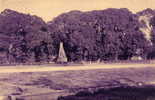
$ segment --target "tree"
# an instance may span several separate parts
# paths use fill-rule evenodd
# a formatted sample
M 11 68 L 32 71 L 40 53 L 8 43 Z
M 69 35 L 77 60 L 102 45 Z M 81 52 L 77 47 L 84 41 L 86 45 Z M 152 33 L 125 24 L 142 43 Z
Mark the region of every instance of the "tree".
M 151 39 L 152 45 L 150 49 L 151 49 L 148 55 L 148 59 L 154 59 L 155 57 L 155 16 L 153 17 L 152 17 L 150 21 L 150 25 L 152 26 L 151 37 Z
M 139 30 L 140 24 L 138 20 L 138 16 L 134 14 L 127 9 L 122 8 L 124 9 L 109 9 L 98 11 L 83 12 L 77 11 L 72 11 L 68 13 L 65 13 L 57 17 L 52 21 L 48 23 L 50 30 L 51 34 L 54 38 L 55 39 L 55 43 L 59 44 L 61 40 L 64 44 L 65 50 L 68 57 L 70 61 L 79 61 L 84 60 L 91 61 L 95 61 L 99 59 L 106 60 L 129 59 L 133 56 L 134 56 L 137 49 L 141 49 L 142 52 L 146 51 L 144 50 L 147 46 L 147 41 L 143 33 Z
M 9 62 L 19 63 L 23 63 L 39 61 L 47 61 L 48 58 L 51 54 L 50 50 L 52 45 L 51 42 L 52 42 L 49 35 L 47 26 L 45 22 L 40 18 L 36 16 L 32 16 L 27 14 L 18 13 L 18 12 L 12 10 L 6 9 L 0 15 L 0 34 L 7 38 L 5 40 L 1 38 L 0 37 L 1 41 L 6 42 L 6 48 L 8 51 L 8 58 Z M 45 56 L 46 54 L 46 58 L 42 59 L 44 54 Z
M 93 52 L 95 52 L 94 47 L 95 47 L 93 42 L 94 42 L 95 37 L 94 30 L 88 23 L 81 21 L 80 20 L 80 16 L 82 13 L 83 12 L 74 11 L 67 14 L 63 14 L 59 16 L 51 22 L 48 23 L 51 30 L 51 34 L 53 37 L 55 41 L 55 45 L 58 45 L 60 41 L 62 41 L 64 45 L 65 50 L 69 61 L 80 61 L 84 59 L 89 60 L 93 59 L 92 57 Z M 90 53 L 91 55 L 88 55 L 88 51 Z M 83 16 L 87 16 L 85 15 L 83 15 Z M 87 55 L 86 53 L 87 51 Z

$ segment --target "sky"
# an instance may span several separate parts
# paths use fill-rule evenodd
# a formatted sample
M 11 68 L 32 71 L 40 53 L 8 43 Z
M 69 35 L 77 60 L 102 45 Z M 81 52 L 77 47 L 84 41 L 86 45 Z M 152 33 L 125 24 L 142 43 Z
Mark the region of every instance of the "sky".
M 155 9 L 155 0 L 0 0 L 0 11 L 2 11 L 7 8 L 8 9 L 10 9 L 25 13 L 28 13 L 32 15 L 36 15 L 42 17 L 45 21 L 49 21 L 53 19 L 55 17 L 61 14 L 62 13 L 67 12 L 73 10 L 89 11 L 94 10 L 102 10 L 108 8 L 127 8 L 131 11 L 133 12 L 137 12 L 147 8 L 150 8 Z

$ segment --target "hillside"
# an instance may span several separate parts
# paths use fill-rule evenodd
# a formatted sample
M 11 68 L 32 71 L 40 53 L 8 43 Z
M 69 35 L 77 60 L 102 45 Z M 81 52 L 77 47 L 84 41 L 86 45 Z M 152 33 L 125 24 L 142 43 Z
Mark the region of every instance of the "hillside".
M 56 17 L 52 20 L 46 23 L 39 17 L 34 15 L 26 14 L 15 11 L 8 9 L 4 10 L 0 15 L 0 64 L 40 64 L 52 62 L 56 62 L 58 57 L 59 51 L 60 42 L 63 43 L 64 50 L 66 54 L 68 62 L 81 62 L 85 61 L 87 62 L 91 61 L 95 62 L 125 60 L 130 60 L 134 57 L 140 57 L 145 60 L 154 59 L 155 55 L 155 34 L 155 23 L 154 10 L 150 9 L 147 9 L 136 14 L 133 13 L 126 8 L 117 9 L 113 8 L 109 8 L 104 10 L 97 10 L 85 12 L 79 11 L 72 11 L 64 13 Z

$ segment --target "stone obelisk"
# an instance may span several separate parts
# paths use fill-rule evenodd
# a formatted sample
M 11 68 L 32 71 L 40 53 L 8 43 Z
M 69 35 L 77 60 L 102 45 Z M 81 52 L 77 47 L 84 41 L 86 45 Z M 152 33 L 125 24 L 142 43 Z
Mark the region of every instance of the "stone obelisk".
M 59 53 L 57 60 L 57 62 L 62 63 L 68 62 L 67 61 L 67 57 L 64 49 L 63 44 L 64 43 L 60 42 Z

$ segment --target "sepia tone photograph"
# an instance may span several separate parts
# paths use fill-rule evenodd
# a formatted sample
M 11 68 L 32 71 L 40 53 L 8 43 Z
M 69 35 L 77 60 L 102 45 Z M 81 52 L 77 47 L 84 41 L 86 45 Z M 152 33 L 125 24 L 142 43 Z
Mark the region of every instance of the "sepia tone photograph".
M 155 100 L 155 0 L 0 0 L 0 100 Z

